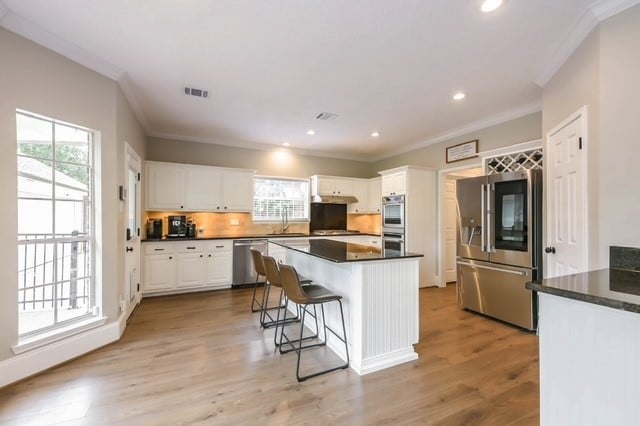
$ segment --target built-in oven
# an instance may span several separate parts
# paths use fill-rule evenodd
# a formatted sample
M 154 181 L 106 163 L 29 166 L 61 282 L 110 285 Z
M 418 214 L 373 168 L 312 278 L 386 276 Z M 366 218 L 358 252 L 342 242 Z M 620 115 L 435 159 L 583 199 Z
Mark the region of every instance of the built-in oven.
M 383 229 L 382 238 L 382 248 L 385 253 L 394 253 L 400 255 L 404 255 L 405 249 L 405 236 L 404 231 L 400 231 L 392 228 L 393 229 Z
M 383 228 L 402 229 L 404 232 L 405 224 L 405 200 L 404 195 L 398 195 L 394 196 L 386 196 L 382 197 L 382 224 Z

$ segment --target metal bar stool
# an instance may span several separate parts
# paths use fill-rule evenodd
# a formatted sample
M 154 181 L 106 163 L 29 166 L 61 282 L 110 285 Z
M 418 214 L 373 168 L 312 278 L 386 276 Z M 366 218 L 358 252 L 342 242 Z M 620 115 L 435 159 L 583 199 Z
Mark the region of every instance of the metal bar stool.
M 290 300 L 299 305 L 302 309 L 302 316 L 300 324 L 300 334 L 298 339 L 294 340 L 289 339 L 283 328 L 280 335 L 280 352 L 283 353 L 294 351 L 297 353 L 297 358 L 296 377 L 299 382 L 323 374 L 340 369 L 346 369 L 349 365 L 349 355 L 341 296 L 332 293 L 324 287 L 319 285 L 314 285 L 302 286 L 299 279 L 297 272 L 294 267 L 287 265 L 280 265 L 280 275 L 285 294 Z M 326 345 L 327 341 L 327 330 L 333 334 L 341 341 L 345 344 L 346 363 L 335 367 L 310 374 L 304 376 L 300 376 L 300 363 L 302 351 L 308 349 Z M 323 319 L 324 339 L 321 343 L 303 345 L 304 320 L 309 305 L 316 305 L 320 303 Z M 338 302 L 340 310 L 343 332 L 342 337 L 329 327 L 327 326 L 324 309 L 324 304 L 331 302 Z M 287 344 L 291 346 L 292 350 L 283 350 L 283 339 L 285 339 Z M 286 321 L 287 310 L 285 308 L 284 313 L 284 320 Z M 293 344 L 297 342 L 297 347 Z
M 280 314 L 282 308 L 287 309 L 287 305 L 288 299 L 285 295 L 279 270 L 276 260 L 270 256 L 263 256 L 263 262 L 269 286 L 266 292 L 269 292 L 271 287 L 280 288 L 280 293 L 276 318 L 274 320 L 265 309 L 261 314 L 261 325 L 266 328 L 275 324 L 274 341 L 274 345 L 279 347 L 278 332 L 278 328 L 287 324 L 300 321 L 299 305 L 296 305 L 296 316 L 291 318 L 281 319 Z M 311 314 L 315 320 L 316 330 L 315 335 L 307 337 L 303 340 L 317 338 L 318 334 L 318 329 L 317 316 L 314 305 L 314 313 Z M 302 280 L 300 284 L 310 283 L 312 280 Z M 268 316 L 270 321 L 265 320 Z
M 256 275 L 256 280 L 254 286 L 252 302 L 251 307 L 252 312 L 257 312 L 262 310 L 264 301 L 264 293 L 267 289 L 263 289 L 262 304 L 256 297 L 256 295 L 260 277 L 261 276 L 267 277 L 266 276 L 262 259 L 262 253 L 259 251 L 252 248 L 249 250 L 251 251 L 254 268 Z M 265 286 L 267 285 L 265 282 Z

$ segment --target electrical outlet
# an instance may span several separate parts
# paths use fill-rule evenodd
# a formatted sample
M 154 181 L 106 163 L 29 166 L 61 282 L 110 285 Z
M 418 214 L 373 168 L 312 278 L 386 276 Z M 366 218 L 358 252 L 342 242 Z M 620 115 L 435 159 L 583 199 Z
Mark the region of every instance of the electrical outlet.
M 230 222 L 230 226 L 239 226 L 239 220 L 237 219 L 231 219 Z

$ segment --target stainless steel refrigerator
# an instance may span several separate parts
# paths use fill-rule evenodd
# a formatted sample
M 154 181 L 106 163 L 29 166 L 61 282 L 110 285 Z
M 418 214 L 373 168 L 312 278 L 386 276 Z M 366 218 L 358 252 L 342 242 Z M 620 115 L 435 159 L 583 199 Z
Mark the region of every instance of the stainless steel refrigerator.
M 462 307 L 531 330 L 537 328 L 537 299 L 535 294 L 525 288 L 525 283 L 542 277 L 542 170 L 535 169 L 457 180 L 458 225 L 457 240 L 457 280 L 458 302 Z

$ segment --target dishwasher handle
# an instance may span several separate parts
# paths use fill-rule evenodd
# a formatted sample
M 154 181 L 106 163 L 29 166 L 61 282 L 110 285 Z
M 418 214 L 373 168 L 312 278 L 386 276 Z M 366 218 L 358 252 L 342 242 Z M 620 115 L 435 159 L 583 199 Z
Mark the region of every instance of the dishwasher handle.
M 257 244 L 264 244 L 268 241 L 266 240 L 248 240 L 244 241 L 234 241 L 234 244 L 233 242 L 234 247 L 240 247 L 253 246 Z
M 457 264 L 459 265 L 468 266 L 474 268 L 504 272 L 516 275 L 525 276 L 529 275 L 527 271 L 521 271 L 496 267 L 481 265 L 465 262 L 458 261 Z

